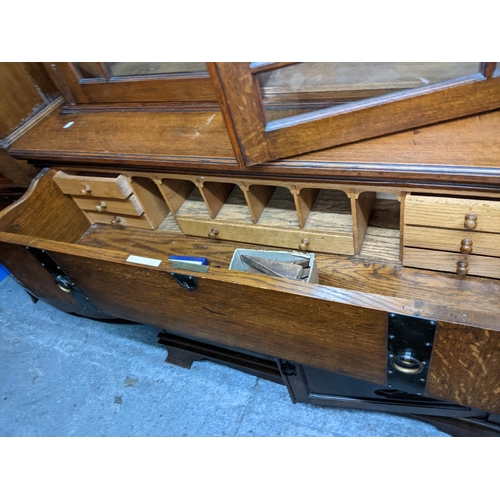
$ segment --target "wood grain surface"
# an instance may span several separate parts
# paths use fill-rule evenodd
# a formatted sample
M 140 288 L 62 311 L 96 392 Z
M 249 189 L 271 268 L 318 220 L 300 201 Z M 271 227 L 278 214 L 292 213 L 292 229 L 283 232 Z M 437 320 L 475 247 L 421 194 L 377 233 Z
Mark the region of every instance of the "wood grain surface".
M 146 158 L 150 167 L 154 165 L 154 158 L 168 158 L 176 163 L 207 163 L 204 158 L 218 159 L 234 167 L 236 163 L 221 114 L 217 112 L 157 112 L 137 111 L 117 112 L 92 112 L 68 115 L 56 113 L 15 142 L 11 149 L 16 150 L 24 149 L 28 150 L 39 159 L 47 155 L 75 160 L 108 159 L 114 162 L 134 158 L 134 163 Z M 68 122 L 75 122 L 70 128 L 62 129 Z
M 37 169 L 23 160 L 17 160 L 10 156 L 6 149 L 0 147 L 0 174 L 12 181 L 13 185 L 27 188 L 30 184 L 32 180 L 38 173 Z
M 466 255 L 459 253 L 445 252 L 416 248 L 404 247 L 403 265 L 407 266 L 453 273 L 457 274 L 458 263 L 464 260 L 467 264 L 467 275 L 474 276 L 479 276 L 500 279 L 500 258 L 476 255 Z
M 212 82 L 206 73 L 200 73 L 168 75 L 114 77 L 107 81 L 104 77 L 98 78 L 91 78 L 86 81 L 81 79 L 81 76 L 87 77 L 92 75 L 80 75 L 77 67 L 72 63 L 45 63 L 46 67 L 55 67 L 60 76 L 69 89 L 78 104 L 92 103 L 96 104 L 121 103 L 145 103 L 152 102 L 156 103 L 175 102 L 214 102 L 215 98 Z
M 23 197 L 0 213 L 0 230 L 34 238 L 40 237 L 62 242 L 76 242 L 90 226 L 89 221 L 70 196 L 64 195 L 53 180 L 55 170 L 49 170 L 36 177 Z
M 298 251 L 300 243 L 304 239 L 310 241 L 306 251 L 316 251 L 350 255 L 354 255 L 354 246 L 352 234 L 335 231 L 323 232 L 304 229 L 281 227 L 262 224 L 253 225 L 236 222 L 230 222 L 223 220 L 205 220 L 186 217 L 176 218 L 185 235 L 208 237 L 213 227 L 218 231 L 217 239 L 264 245 L 290 249 Z
M 88 196 L 102 198 L 127 199 L 132 193 L 132 189 L 130 185 L 130 181 L 122 175 L 115 177 L 98 177 L 79 175 L 69 175 L 59 170 L 54 176 L 54 180 L 63 193 L 73 195 L 85 195 L 86 191 Z
M 490 110 L 498 108 L 500 92 L 500 83 L 494 79 L 485 79 L 479 72 L 479 67 L 469 76 L 415 89 L 408 90 L 311 112 L 279 119 L 266 123 L 259 79 L 253 76 L 248 63 L 210 63 L 209 70 L 215 82 L 216 93 L 222 110 L 225 115 L 231 141 L 241 167 L 255 165 L 265 162 L 370 138 Z M 297 66 L 278 71 L 291 72 L 297 71 Z M 294 89 L 301 85 L 294 81 Z
M 147 218 L 151 223 L 152 227 L 156 229 L 166 217 L 170 211 L 157 185 L 153 180 L 146 177 L 141 177 L 137 176 L 132 178 L 131 185 L 132 190 L 140 204 Z
M 387 96 L 375 99 L 372 105 L 370 100 L 364 105 L 351 104 L 352 108 L 335 107 L 313 116 L 313 114 L 277 120 L 273 128 L 268 124 L 266 136 L 270 153 L 269 159 L 283 158 L 347 143 L 422 126 L 459 117 L 488 111 L 496 108 L 500 100 L 500 82 L 494 80 L 478 81 L 460 85 L 444 84 L 436 92 L 428 92 L 424 89 L 406 91 L 408 96 Z M 247 165 L 261 163 L 262 159 L 248 160 Z
M 356 197 L 351 197 L 351 204 L 353 228 L 354 237 L 355 253 L 360 254 L 364 239 L 368 228 L 372 210 L 376 200 L 376 193 L 372 192 L 362 192 Z
M 500 233 L 500 202 L 492 200 L 483 200 L 465 199 L 431 196 L 407 196 L 405 206 L 405 225 L 427 226 L 454 229 L 465 229 L 464 224 L 466 215 L 472 213 L 477 216 L 476 222 L 477 226 L 473 231 L 483 231 L 495 233 Z
M 94 317 L 94 315 L 89 309 L 85 310 L 69 293 L 63 292 L 55 282 L 51 274 L 44 269 L 39 261 L 26 249 L 18 245 L 13 245 L 0 243 L 0 260 L 6 267 L 27 290 L 37 298 L 46 302 L 52 306 L 69 313 L 73 313 L 89 317 Z
M 68 255 L 55 253 L 54 257 L 80 285 L 90 298 L 102 311 L 122 318 L 154 325 L 172 332 L 184 333 L 191 336 L 294 361 L 380 383 L 385 382 L 387 316 L 384 312 L 343 305 L 322 299 L 302 298 L 299 303 L 296 296 L 275 290 L 266 290 L 240 283 L 223 283 L 198 277 L 198 288 L 194 293 L 181 288 L 172 277 L 149 269 L 133 268 L 124 269 L 122 265 L 101 261 L 91 261 Z M 298 306 L 302 314 L 296 315 Z
M 131 227 L 145 229 L 154 229 L 154 226 L 152 222 L 146 214 L 139 216 L 126 215 L 111 213 L 87 212 L 86 214 L 92 223 L 97 224 L 116 225 L 126 227 Z
M 14 142 L 10 150 L 16 157 L 37 160 L 77 161 L 90 166 L 94 163 L 120 165 L 123 170 L 127 165 L 163 171 L 182 168 L 188 171 L 222 172 L 226 175 L 236 175 L 236 161 L 221 114 L 217 112 L 150 112 L 137 110 L 120 112 L 88 112 L 70 115 L 55 113 Z M 498 186 L 500 171 L 500 147 L 495 132 L 500 126 L 500 112 L 496 111 L 359 142 L 246 169 L 245 175 L 258 178 L 307 175 L 308 180 L 319 179 L 325 183 L 343 178 L 356 182 L 373 179 L 388 184 L 428 183 L 443 184 L 453 182 L 463 185 L 448 185 L 446 189 L 474 187 L 466 184 Z M 67 129 L 62 127 L 72 120 L 74 125 Z
M 443 323 L 439 323 L 434 343 L 425 395 L 432 398 L 445 399 L 462 405 L 494 412 L 500 414 L 500 333 L 492 330 L 473 328 Z
M 83 210 L 118 214 L 129 215 L 142 215 L 144 210 L 135 195 L 132 195 L 125 200 L 113 199 L 94 198 L 82 196 L 73 196 L 72 198 L 77 205 Z M 105 206 L 102 205 L 104 202 Z
M 25 120 L 29 118 L 35 114 L 47 104 L 47 100 L 44 95 L 38 91 L 35 83 L 27 69 L 23 63 L 11 62 L 0 62 L 0 140 L 6 137 Z
M 177 179 L 160 179 L 159 181 L 160 190 L 163 195 L 166 202 L 173 214 L 177 213 L 179 209 L 185 202 L 195 188 L 195 184 L 189 180 Z
M 317 253 L 316 258 L 321 285 L 390 297 L 400 297 L 411 301 L 419 307 L 432 307 L 424 312 L 420 308 L 418 314 L 430 317 L 452 311 L 447 317 L 448 321 L 477 325 L 487 325 L 491 328 L 498 324 L 498 302 L 497 298 L 500 294 L 500 281 L 477 278 L 470 280 L 462 280 L 456 275 L 409 268 L 385 262 Z M 212 271 L 228 269 L 234 250 L 242 244 L 225 241 L 215 241 L 204 238 L 197 239 L 174 233 L 142 231 L 136 229 L 94 226 L 84 236 L 80 241 L 80 245 L 90 246 L 92 251 L 101 250 L 113 251 L 138 252 L 147 257 L 166 260 L 169 255 L 199 255 L 208 257 L 212 267 Z M 246 244 L 244 248 L 257 249 L 267 249 L 259 245 Z M 457 296 L 462 299 L 457 303 Z M 240 275 L 240 279 L 246 278 Z
M 472 243 L 472 255 L 482 255 L 496 257 L 500 257 L 500 234 L 480 232 L 476 231 L 456 230 L 414 226 L 406 226 L 405 231 L 404 242 L 405 246 L 452 252 L 460 252 L 463 239 L 469 239 Z

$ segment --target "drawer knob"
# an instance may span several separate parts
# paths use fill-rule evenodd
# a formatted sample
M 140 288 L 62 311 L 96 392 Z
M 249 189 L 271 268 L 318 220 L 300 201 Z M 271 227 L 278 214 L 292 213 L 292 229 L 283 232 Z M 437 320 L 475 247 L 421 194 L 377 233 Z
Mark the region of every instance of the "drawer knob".
M 121 222 L 121 218 L 117 216 L 116 216 L 111 220 L 111 224 L 116 225 L 120 223 Z
M 209 238 L 214 239 L 219 235 L 219 231 L 214 227 L 215 228 L 212 228 L 209 234 L 208 233 Z
M 477 215 L 473 213 L 468 213 L 470 214 L 465 215 L 464 227 L 467 229 L 472 230 L 476 228 L 477 226 Z
M 310 243 L 310 242 L 307 238 L 303 238 L 301 241 L 300 245 L 299 243 L 299 248 L 301 251 L 305 251 L 307 250 Z
M 101 201 L 98 206 L 97 204 L 96 207 L 95 207 L 98 212 L 101 212 L 107 208 L 107 206 L 105 202 L 103 201 Z
M 473 249 L 472 248 L 473 243 L 471 239 L 467 238 L 466 238 L 461 241 L 461 243 L 460 252 L 466 254 L 471 254 Z
M 468 269 L 468 264 L 466 260 L 461 260 L 457 262 L 457 273 L 459 276 L 463 276 L 467 275 Z
M 92 191 L 91 187 L 87 185 L 86 185 L 82 188 L 81 193 L 83 195 L 87 195 L 91 193 Z

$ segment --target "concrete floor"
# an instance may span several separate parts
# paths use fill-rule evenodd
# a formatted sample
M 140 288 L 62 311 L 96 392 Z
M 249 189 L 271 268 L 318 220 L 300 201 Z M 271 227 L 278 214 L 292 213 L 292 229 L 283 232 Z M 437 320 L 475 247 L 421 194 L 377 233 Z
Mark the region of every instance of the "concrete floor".
M 24 290 L 8 276 L 0 284 L 0 436 L 329 436 L 447 436 L 432 426 L 412 419 L 376 412 L 322 407 L 292 403 L 285 387 L 208 361 L 196 362 L 189 371 L 164 363 L 166 348 L 157 343 L 158 328 L 142 325 L 102 323 L 68 315 L 41 302 L 34 304 Z

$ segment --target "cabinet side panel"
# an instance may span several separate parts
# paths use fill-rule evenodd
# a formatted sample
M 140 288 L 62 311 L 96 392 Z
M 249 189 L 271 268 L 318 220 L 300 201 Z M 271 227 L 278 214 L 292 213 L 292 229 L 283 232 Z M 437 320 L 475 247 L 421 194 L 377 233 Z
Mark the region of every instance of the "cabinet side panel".
M 0 64 L 0 139 L 5 138 L 9 134 L 25 120 L 30 117 L 45 105 L 46 101 L 44 97 L 39 93 L 30 75 L 22 63 L 4 62 Z
M 83 309 L 71 295 L 62 291 L 54 281 L 53 277 L 42 267 L 40 262 L 27 250 L 23 247 L 4 243 L 0 243 L 0 261 L 13 275 L 31 294 L 53 306 L 66 312 L 87 315 Z
M 40 173 L 33 181 L 30 187 L 23 197 L 0 214 L 0 231 L 23 235 L 37 238 L 37 237 L 72 243 L 76 242 L 90 228 L 90 223 L 71 197 L 63 194 L 52 179 L 56 171 L 48 170 Z
M 496 331 L 440 322 L 436 335 L 425 395 L 437 399 L 445 399 L 462 405 L 495 412 L 500 412 L 500 332 Z

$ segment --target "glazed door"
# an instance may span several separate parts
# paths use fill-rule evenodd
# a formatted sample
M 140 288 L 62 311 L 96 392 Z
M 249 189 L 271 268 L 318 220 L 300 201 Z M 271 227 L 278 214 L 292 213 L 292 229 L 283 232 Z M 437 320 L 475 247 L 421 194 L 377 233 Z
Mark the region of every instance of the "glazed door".
M 46 63 L 47 68 L 69 104 L 80 104 L 147 103 L 199 103 L 216 101 L 214 90 L 205 63 L 183 63 L 177 62 L 173 63 L 143 62 L 136 63 L 120 62 L 93 62 L 73 63 Z
M 495 63 L 365 63 L 207 63 L 238 161 L 241 166 L 248 166 L 304 153 L 494 109 L 500 107 L 500 77 Z

